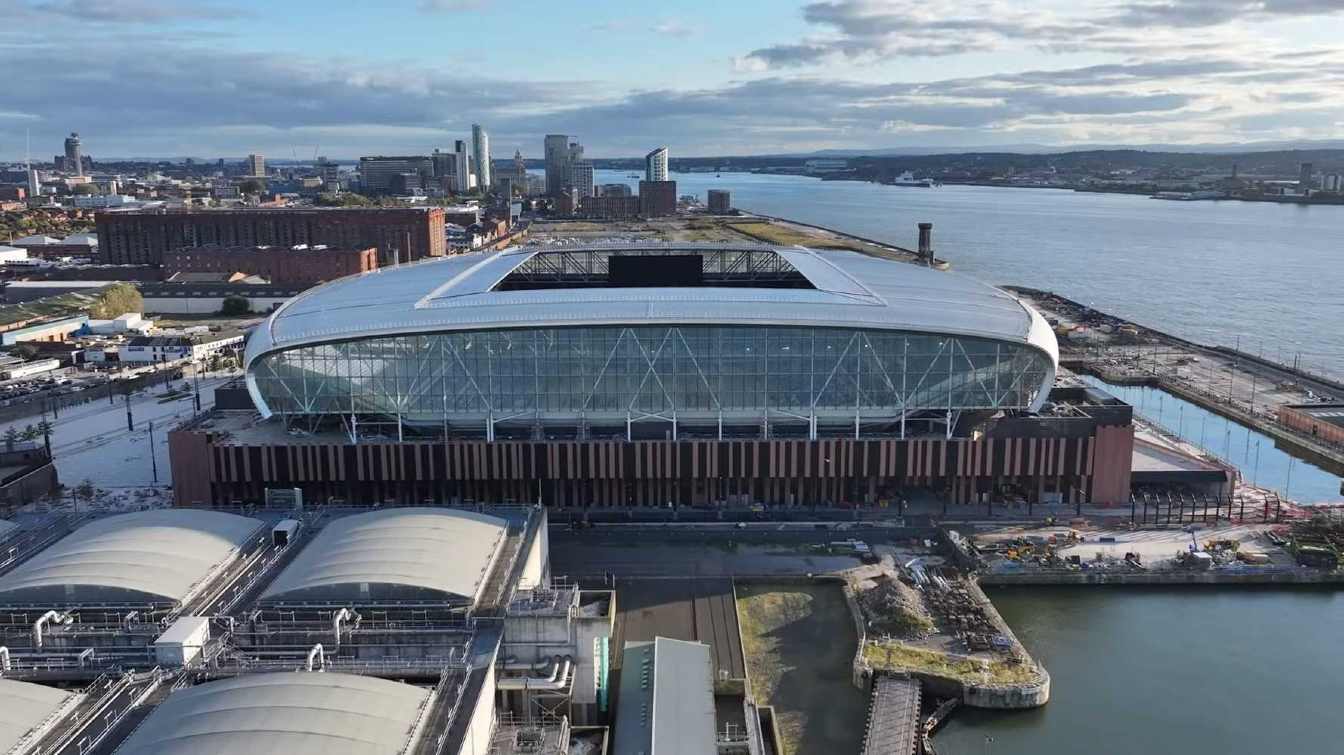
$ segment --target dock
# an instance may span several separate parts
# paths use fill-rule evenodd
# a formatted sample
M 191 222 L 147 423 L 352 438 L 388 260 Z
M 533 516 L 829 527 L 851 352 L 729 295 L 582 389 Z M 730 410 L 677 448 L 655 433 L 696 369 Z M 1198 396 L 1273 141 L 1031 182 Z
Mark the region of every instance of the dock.
M 873 680 L 867 726 L 862 753 L 866 755 L 915 755 L 922 731 L 920 724 L 921 700 L 921 685 L 917 680 L 879 673 Z

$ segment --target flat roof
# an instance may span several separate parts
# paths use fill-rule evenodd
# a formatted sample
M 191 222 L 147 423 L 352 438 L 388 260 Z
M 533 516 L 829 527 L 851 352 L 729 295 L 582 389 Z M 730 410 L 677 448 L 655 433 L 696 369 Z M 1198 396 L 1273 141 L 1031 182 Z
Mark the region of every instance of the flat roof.
M 860 328 L 976 337 L 1032 345 L 1058 360 L 1055 335 L 1041 315 L 1009 293 L 963 276 L 844 250 L 823 250 L 750 244 L 696 243 L 638 243 L 563 247 L 517 247 L 495 252 L 465 254 L 388 268 L 348 277 L 310 289 L 280 307 L 257 332 L 248 350 L 248 363 L 267 352 L 301 345 L 383 335 L 513 328 L 616 325 L 757 325 Z M 495 290 L 498 283 L 534 257 L 549 254 L 589 254 L 773 252 L 808 279 L 813 288 L 697 287 L 633 288 L 618 287 L 511 290 Z
M 651 641 L 628 642 L 624 645 L 614 748 L 613 755 L 714 755 L 717 751 L 713 679 L 710 666 L 710 647 L 701 643 L 658 637 Z
M 180 603 L 219 567 L 233 558 L 239 549 L 262 525 L 261 520 L 206 510 L 158 509 L 93 519 L 0 578 L 0 603 L 36 605 L 71 605 L 123 601 Z
M 234 753 L 253 755 L 397 755 L 409 750 L 417 735 L 422 708 L 431 703 L 431 690 L 372 677 L 326 672 L 255 673 L 181 689 L 168 696 L 115 751 L 119 755 L 206 755 Z
M 69 690 L 56 689 L 32 683 L 0 678 L 0 753 L 23 752 L 23 743 L 38 735 L 52 723 L 55 716 L 70 702 L 79 695 Z
M 474 603 L 503 543 L 508 524 L 504 519 L 468 511 L 442 508 L 421 507 L 388 509 L 337 517 L 328 523 L 264 591 L 262 600 L 295 602 L 304 600 L 354 602 L 393 600 L 466 600 Z
M 1301 404 L 1289 405 L 1285 407 L 1308 415 L 1333 425 L 1344 427 L 1344 403 L 1320 403 L 1316 404 Z

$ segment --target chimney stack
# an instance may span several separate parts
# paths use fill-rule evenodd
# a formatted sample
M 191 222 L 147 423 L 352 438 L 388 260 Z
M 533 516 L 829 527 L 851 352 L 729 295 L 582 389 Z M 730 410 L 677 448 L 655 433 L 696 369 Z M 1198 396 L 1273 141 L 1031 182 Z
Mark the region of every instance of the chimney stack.
M 920 259 L 925 262 L 931 264 L 933 261 L 933 253 L 931 239 L 931 235 L 933 224 L 929 222 L 922 222 L 918 224 L 919 233 L 918 254 Z

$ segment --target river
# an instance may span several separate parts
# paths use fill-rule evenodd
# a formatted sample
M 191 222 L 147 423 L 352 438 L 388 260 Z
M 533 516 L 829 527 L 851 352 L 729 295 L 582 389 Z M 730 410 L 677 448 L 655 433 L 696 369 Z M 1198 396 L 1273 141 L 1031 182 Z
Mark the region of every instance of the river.
M 956 186 L 922 189 L 784 175 L 677 173 L 678 193 L 704 197 L 708 188 L 728 189 L 736 208 L 786 217 L 913 248 L 918 221 L 934 222 L 934 249 L 959 272 L 992 283 L 1047 288 L 1105 311 L 1193 340 L 1233 346 L 1290 364 L 1298 355 L 1308 369 L 1344 377 L 1344 206 L 1305 206 L 1227 201 L 1175 202 L 1130 195 L 1082 193 L 1063 190 Z M 638 183 L 623 171 L 601 170 L 596 183 Z
M 1179 753 L 1186 755 L 1266 755 L 1272 753 L 1343 753 L 1337 705 L 1344 677 L 1344 654 L 1338 651 L 1338 628 L 1344 625 L 1344 593 L 1309 589 L 1131 589 L 1111 587 L 1065 588 L 990 588 L 989 596 L 1029 650 L 1046 665 L 1052 676 L 1052 700 L 1041 709 L 1023 712 L 957 711 L 934 740 L 940 755 L 1015 753 L 1042 755 L 1125 755 Z

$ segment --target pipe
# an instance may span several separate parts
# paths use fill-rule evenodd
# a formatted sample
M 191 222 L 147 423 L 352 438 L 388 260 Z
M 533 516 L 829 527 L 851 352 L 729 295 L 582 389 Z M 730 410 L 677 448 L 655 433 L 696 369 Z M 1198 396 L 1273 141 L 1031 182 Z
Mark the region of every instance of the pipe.
M 562 657 L 557 655 L 552 660 L 550 677 L 525 677 L 499 678 L 496 682 L 497 688 L 505 690 L 562 690 L 568 686 L 568 680 L 572 664 L 572 656 L 567 655 Z
M 362 618 L 359 614 L 347 607 L 339 610 L 333 615 L 332 622 L 332 627 L 335 639 L 335 647 L 339 648 L 341 641 L 341 626 L 343 621 L 352 621 L 357 629 Z
M 10 652 L 7 646 L 0 646 L 0 671 L 7 671 L 11 669 L 11 665 Z
M 322 644 L 318 643 L 311 648 L 307 655 L 306 665 L 309 672 L 314 671 L 314 661 L 317 660 L 318 664 L 318 671 L 325 671 L 325 654 Z
M 57 623 L 67 625 L 73 622 L 73 617 L 69 614 L 54 610 L 49 610 L 40 617 L 34 622 L 32 631 L 33 637 L 32 637 L 34 649 L 39 650 L 43 648 L 43 626 L 49 621 L 54 621 Z

